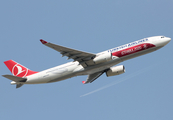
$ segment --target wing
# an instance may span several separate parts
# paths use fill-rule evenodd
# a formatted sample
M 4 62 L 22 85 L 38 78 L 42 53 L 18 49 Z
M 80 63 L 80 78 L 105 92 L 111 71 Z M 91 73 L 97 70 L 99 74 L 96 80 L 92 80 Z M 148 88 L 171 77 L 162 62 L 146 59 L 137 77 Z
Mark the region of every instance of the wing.
M 48 43 L 48 42 L 41 39 L 40 41 L 43 42 L 41 43 L 61 53 L 63 58 L 63 56 L 67 56 L 69 60 L 70 59 L 74 59 L 72 60 L 77 61 L 84 67 L 88 66 L 86 63 L 86 61 L 88 61 L 96 56 L 95 55 L 95 54 L 90 53 L 77 50 L 69 48 L 54 44 L 50 43 Z
M 88 75 L 88 77 L 86 81 L 82 81 L 83 84 L 91 83 L 99 77 L 104 73 L 104 71 L 100 71 L 102 72 L 99 72 Z

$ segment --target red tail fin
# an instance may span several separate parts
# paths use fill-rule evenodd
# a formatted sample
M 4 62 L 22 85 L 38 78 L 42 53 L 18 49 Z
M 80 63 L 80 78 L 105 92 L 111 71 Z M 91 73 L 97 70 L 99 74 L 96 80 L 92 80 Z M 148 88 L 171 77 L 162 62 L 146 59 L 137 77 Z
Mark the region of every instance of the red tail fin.
M 4 62 L 5 64 L 14 76 L 21 77 L 25 77 L 36 73 L 38 72 L 32 71 L 27 68 L 12 60 L 9 60 Z

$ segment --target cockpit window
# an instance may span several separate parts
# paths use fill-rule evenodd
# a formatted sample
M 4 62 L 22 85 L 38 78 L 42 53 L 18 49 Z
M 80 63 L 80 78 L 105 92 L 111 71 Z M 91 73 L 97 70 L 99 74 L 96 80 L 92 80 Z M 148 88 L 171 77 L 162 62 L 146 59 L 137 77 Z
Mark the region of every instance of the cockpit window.
M 163 38 L 164 38 L 164 36 L 160 37 Z

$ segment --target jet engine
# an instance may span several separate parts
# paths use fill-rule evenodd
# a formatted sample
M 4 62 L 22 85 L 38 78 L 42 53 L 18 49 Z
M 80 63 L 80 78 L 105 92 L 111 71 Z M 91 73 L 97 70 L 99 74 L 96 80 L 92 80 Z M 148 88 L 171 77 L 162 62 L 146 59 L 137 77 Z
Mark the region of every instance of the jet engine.
M 112 54 L 109 52 L 105 52 L 107 53 L 103 53 L 97 56 L 93 59 L 94 63 L 97 64 L 110 61 L 112 60 Z
M 106 72 L 107 77 L 113 76 L 121 74 L 125 72 L 125 67 L 122 65 L 118 66 L 112 67 Z

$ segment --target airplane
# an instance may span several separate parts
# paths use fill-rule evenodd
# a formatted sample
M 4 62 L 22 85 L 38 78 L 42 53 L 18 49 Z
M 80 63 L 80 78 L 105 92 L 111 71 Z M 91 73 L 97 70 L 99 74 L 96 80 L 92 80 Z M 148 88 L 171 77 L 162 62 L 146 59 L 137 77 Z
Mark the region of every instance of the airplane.
M 2 76 L 11 80 L 12 80 L 11 84 L 16 86 L 16 88 L 18 88 L 25 84 L 34 84 L 49 83 L 61 81 L 70 78 L 77 76 L 85 75 L 89 75 L 86 81 L 82 81 L 83 84 L 91 83 L 99 77 L 104 73 L 106 73 L 107 77 L 113 76 L 121 74 L 125 72 L 125 67 L 122 65 L 114 66 L 124 61 L 155 51 L 161 48 L 167 44 L 171 41 L 171 38 L 163 36 L 152 36 L 154 37 L 150 37 L 142 39 L 123 45 L 114 48 L 95 54 L 81 51 L 65 47 L 48 42 L 42 39 L 40 39 L 40 40 L 42 44 L 51 48 L 59 52 L 62 56 L 67 56 L 68 58 L 66 59 L 72 59 L 74 60 L 65 64 L 48 69 L 40 72 L 36 72 L 31 70 L 12 60 L 9 60 L 4 62 L 13 75 L 2 75 Z

